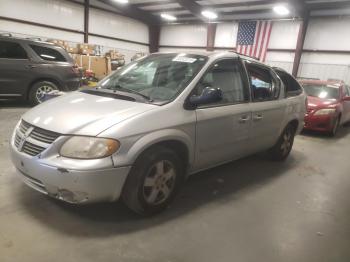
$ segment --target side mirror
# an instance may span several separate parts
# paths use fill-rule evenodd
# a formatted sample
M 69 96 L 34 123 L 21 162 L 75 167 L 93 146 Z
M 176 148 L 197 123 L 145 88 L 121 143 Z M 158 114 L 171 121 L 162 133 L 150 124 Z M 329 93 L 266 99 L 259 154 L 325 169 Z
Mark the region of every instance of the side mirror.
M 191 96 L 187 102 L 187 108 L 191 108 L 193 109 L 200 105 L 208 104 L 217 102 L 221 101 L 223 96 L 222 93 L 221 89 L 217 88 L 210 87 L 206 87 L 202 92 L 203 93 L 199 96 Z
M 344 98 L 343 96 L 343 101 L 348 101 L 349 103 L 350 99 L 350 96 L 345 96 Z

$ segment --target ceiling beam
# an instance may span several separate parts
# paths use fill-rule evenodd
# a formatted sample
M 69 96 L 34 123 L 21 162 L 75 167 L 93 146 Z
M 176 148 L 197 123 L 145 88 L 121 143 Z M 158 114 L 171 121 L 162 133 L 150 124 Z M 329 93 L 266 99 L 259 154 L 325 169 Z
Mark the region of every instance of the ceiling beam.
M 99 1 L 106 4 L 111 6 L 119 10 L 122 14 L 126 16 L 140 21 L 149 25 L 153 25 L 160 24 L 160 18 L 157 17 L 153 15 L 148 12 L 142 10 L 130 4 L 121 4 L 117 2 L 110 0 L 97 0 Z
M 177 0 L 174 2 L 176 2 L 182 6 L 184 8 L 191 12 L 194 16 L 198 18 L 204 22 L 208 22 L 208 20 L 203 17 L 201 13 L 203 8 L 203 6 L 199 5 L 199 4 L 192 0 Z
M 319 3 L 321 2 L 315 3 L 311 3 L 313 2 L 306 3 L 306 7 L 310 10 L 319 10 L 336 9 L 349 8 L 350 6 L 350 1 L 339 1 L 337 2 L 325 2 Z

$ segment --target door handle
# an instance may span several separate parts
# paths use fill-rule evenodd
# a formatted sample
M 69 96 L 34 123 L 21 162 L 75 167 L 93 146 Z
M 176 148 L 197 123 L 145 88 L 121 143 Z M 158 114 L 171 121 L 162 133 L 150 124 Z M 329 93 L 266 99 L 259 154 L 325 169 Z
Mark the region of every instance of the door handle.
M 32 69 L 38 67 L 34 65 L 27 65 L 26 68 L 28 69 Z
M 239 119 L 239 123 L 245 123 L 249 121 L 249 116 L 247 115 L 243 115 L 245 116 L 241 116 Z
M 261 114 L 256 114 L 255 116 L 254 114 L 253 120 L 255 121 L 259 121 L 263 119 L 263 115 Z

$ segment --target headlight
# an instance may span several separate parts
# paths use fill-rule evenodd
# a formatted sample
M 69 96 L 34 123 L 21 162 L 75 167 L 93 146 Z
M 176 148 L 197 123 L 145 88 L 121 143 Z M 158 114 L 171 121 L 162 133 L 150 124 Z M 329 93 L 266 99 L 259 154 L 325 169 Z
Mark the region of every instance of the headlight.
M 73 136 L 64 143 L 60 150 L 60 155 L 66 157 L 70 158 L 83 159 L 92 159 L 103 158 L 111 155 L 119 149 L 120 145 L 119 141 L 111 139 L 91 137 L 77 136 Z
M 316 112 L 314 115 L 326 115 L 335 113 L 336 109 L 335 108 L 331 108 L 329 109 L 321 109 L 317 111 Z

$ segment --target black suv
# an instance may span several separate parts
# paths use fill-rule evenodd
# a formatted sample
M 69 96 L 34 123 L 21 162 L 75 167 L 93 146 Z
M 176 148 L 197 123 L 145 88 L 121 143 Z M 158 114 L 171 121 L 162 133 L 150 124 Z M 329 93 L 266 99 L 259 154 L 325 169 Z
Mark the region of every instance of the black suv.
M 73 60 L 67 52 L 62 48 L 51 43 L 11 37 L 0 36 L 0 98 L 19 97 L 29 100 L 31 104 L 35 105 L 41 103 L 45 93 L 55 90 L 70 91 L 78 89 L 80 82 L 80 74 L 78 69 L 75 65 Z

